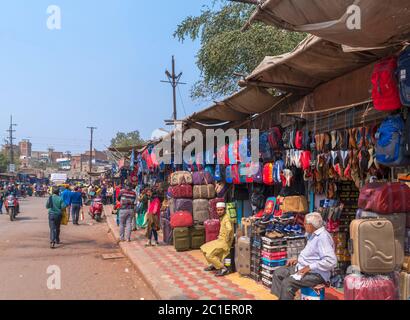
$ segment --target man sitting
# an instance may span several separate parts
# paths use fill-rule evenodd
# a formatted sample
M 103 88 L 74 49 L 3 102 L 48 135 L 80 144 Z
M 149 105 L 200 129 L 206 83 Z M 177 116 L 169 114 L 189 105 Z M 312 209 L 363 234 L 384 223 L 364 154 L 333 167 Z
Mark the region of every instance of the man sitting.
M 337 259 L 335 254 L 334 243 L 331 235 L 327 232 L 323 226 L 323 221 L 320 213 L 312 213 L 305 216 L 305 227 L 308 241 L 306 246 L 300 255 L 298 259 L 289 259 L 286 267 L 279 268 L 273 273 L 272 288 L 271 292 L 281 300 L 293 300 L 297 291 L 306 286 L 311 288 L 329 281 L 331 272 L 337 266 Z
M 221 202 L 217 204 L 217 213 L 221 221 L 221 225 L 219 234 L 218 239 L 205 244 L 201 248 L 201 250 L 210 265 L 204 270 L 208 272 L 217 271 L 216 276 L 219 277 L 229 274 L 229 270 L 225 267 L 224 260 L 230 253 L 234 237 L 234 227 L 231 221 L 229 216 L 226 212 L 226 204 Z

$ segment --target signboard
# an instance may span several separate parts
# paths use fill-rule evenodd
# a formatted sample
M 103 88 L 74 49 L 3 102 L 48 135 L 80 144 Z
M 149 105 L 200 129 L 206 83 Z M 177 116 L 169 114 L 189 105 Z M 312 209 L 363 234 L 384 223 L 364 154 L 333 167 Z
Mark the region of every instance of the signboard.
M 54 183 L 65 183 L 67 180 L 67 174 L 59 173 L 52 173 L 51 176 L 50 180 Z
M 8 168 L 8 172 L 10 173 L 14 173 L 16 172 L 16 168 L 15 164 L 9 164 Z

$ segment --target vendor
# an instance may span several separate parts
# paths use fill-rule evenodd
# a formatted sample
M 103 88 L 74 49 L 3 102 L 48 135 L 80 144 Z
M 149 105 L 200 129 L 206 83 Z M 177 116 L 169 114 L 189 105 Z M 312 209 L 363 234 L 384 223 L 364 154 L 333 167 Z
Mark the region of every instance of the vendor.
M 217 213 L 221 221 L 221 225 L 219 234 L 218 239 L 205 244 L 201 248 L 201 250 L 210 265 L 210 266 L 205 269 L 206 272 L 217 271 L 216 276 L 219 277 L 227 275 L 230 271 L 225 267 L 224 260 L 230 253 L 233 241 L 234 235 L 234 227 L 231 221 L 229 216 L 226 212 L 226 204 L 221 202 L 217 204 Z
M 323 221 L 322 216 L 318 213 L 312 213 L 305 216 L 305 227 L 308 241 L 306 246 L 300 255 L 298 259 L 289 259 L 286 266 L 278 269 L 273 273 L 272 288 L 272 293 L 281 300 L 293 300 L 297 291 L 302 288 L 307 287 L 312 288 L 320 284 L 324 284 L 329 282 L 331 273 L 337 264 L 337 259 L 335 254 L 334 243 L 331 235 L 327 232 L 323 226 Z

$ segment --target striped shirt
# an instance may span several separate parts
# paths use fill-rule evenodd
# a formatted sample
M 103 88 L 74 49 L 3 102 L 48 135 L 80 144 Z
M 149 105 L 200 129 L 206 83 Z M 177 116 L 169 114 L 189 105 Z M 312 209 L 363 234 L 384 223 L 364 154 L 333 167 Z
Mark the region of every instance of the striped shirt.
M 136 192 L 132 190 L 130 190 L 122 189 L 118 197 L 121 206 L 120 209 L 125 210 L 132 210 L 134 209 L 136 204 L 137 196 Z

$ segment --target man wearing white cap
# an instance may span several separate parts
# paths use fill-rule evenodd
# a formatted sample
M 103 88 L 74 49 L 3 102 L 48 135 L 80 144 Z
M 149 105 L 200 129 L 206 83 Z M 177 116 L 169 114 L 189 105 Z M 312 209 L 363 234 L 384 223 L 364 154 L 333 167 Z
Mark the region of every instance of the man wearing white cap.
M 204 254 L 207 260 L 211 265 L 204 270 L 208 272 L 217 271 L 216 276 L 219 277 L 227 275 L 229 271 L 224 264 L 224 260 L 230 253 L 233 241 L 234 235 L 234 228 L 229 216 L 226 212 L 226 204 L 222 202 L 217 204 L 217 213 L 220 219 L 221 223 L 218 239 L 205 244 L 201 248 L 202 253 Z

